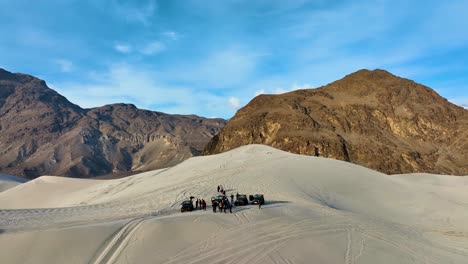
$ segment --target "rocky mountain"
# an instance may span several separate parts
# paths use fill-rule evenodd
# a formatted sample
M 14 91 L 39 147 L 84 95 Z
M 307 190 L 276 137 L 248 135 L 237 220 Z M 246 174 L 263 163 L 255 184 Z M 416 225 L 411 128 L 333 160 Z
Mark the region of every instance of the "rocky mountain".
M 206 144 L 227 122 L 222 119 L 209 119 L 192 115 L 171 115 L 159 112 L 141 110 L 130 104 L 116 104 L 90 109 L 83 109 L 71 103 L 67 99 L 48 87 L 44 81 L 25 74 L 16 74 L 0 69 L 0 172 L 30 178 L 42 175 L 59 175 L 75 177 L 89 177 L 114 173 L 150 170 L 174 165 L 190 157 L 200 154 Z
M 248 144 L 264 144 L 295 153 L 338 159 L 358 164 L 389 174 L 421 172 L 460 175 L 468 175 L 468 111 L 449 102 L 431 89 L 415 82 L 395 76 L 384 70 L 362 70 L 346 76 L 342 79 L 317 89 L 299 90 L 279 95 L 259 95 L 247 105 L 238 111 L 218 135 L 213 138 L 204 150 L 205 154 L 219 153 Z

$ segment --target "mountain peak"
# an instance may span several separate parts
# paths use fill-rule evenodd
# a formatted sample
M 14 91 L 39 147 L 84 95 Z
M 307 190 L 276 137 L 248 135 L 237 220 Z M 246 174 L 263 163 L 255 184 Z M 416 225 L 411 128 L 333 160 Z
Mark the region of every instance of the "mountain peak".
M 15 75 L 12 73 L 2 68 L 0 68 L 0 81 L 5 80 L 14 80 Z
M 372 70 L 366 69 L 362 69 L 348 75 L 352 75 L 371 76 L 376 76 L 397 77 L 388 71 L 383 69 L 376 69 Z
M 266 144 L 287 151 L 300 154 L 332 158 L 348 161 L 389 174 L 420 172 L 463 175 L 468 173 L 466 162 L 468 155 L 467 127 L 468 117 L 464 110 L 450 103 L 428 87 L 394 75 L 387 71 L 379 69 L 373 70 L 364 69 L 348 75 L 319 89 L 301 90 L 283 94 L 257 97 L 235 114 L 220 134 L 216 135 L 205 149 L 205 153 L 212 154 L 226 151 L 247 144 Z
M 118 103 L 85 110 L 71 103 L 67 99 L 48 87 L 44 81 L 29 75 L 9 72 L 0 68 L 0 147 L 3 151 L 0 163 L 0 171 L 14 175 L 33 178 L 43 174 L 79 177 L 87 177 L 113 173 L 127 174 L 132 171 L 137 171 L 168 167 L 200 153 L 205 145 L 225 124 L 224 120 L 211 120 L 204 118 L 193 119 L 178 115 L 162 115 L 157 112 L 139 109 L 133 104 Z
M 385 70 L 381 69 L 370 70 L 366 69 L 362 69 L 350 74 L 339 80 L 340 81 L 345 81 L 364 82 L 387 81 L 410 81 L 410 80 L 397 76 Z

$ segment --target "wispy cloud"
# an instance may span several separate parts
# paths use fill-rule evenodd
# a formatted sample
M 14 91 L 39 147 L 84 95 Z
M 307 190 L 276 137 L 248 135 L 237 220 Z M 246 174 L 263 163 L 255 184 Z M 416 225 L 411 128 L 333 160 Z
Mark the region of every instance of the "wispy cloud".
M 159 41 L 154 41 L 149 43 L 141 49 L 141 53 L 147 55 L 154 55 L 159 53 L 165 50 L 166 48 L 165 44 Z
M 304 89 L 308 89 L 315 88 L 311 85 L 306 83 L 302 84 L 297 83 L 295 82 L 288 88 L 279 87 L 268 89 L 262 89 L 258 90 L 253 94 L 256 96 L 260 95 L 261 94 L 280 94 L 293 91 L 295 90 Z
M 145 25 L 149 25 L 151 19 L 154 15 L 158 7 L 156 0 L 136 1 L 125 1 L 127 2 L 116 0 L 111 0 L 112 5 L 111 6 L 116 15 L 125 19 L 131 22 L 137 22 L 141 23 Z
M 75 97 L 79 104 L 94 106 L 99 103 L 132 102 L 141 107 L 177 112 L 192 111 L 201 115 L 229 117 L 234 111 L 230 97 L 237 99 L 240 105 L 247 103 L 255 95 L 265 93 L 272 94 L 324 85 L 362 68 L 382 68 L 433 88 L 458 105 L 467 105 L 467 90 L 463 85 L 468 83 L 468 41 L 466 12 L 468 4 L 467 0 L 453 0 L 446 3 L 436 0 L 416 1 L 394 0 L 319 1 L 301 0 L 225 0 L 186 0 L 182 1 L 124 0 L 81 1 L 79 6 L 73 1 L 62 1 L 58 4 L 33 1 L 27 5 L 19 1 L 0 1 L 0 35 L 11 36 L 0 41 L 0 57 L 4 66 L 15 71 L 38 75 Z M 47 69 L 42 62 L 44 57 L 52 58 Z M 97 79 L 89 76 L 91 71 L 96 71 Z M 59 71 L 74 74 L 58 74 Z
M 196 114 L 210 117 L 209 113 L 218 113 L 214 116 L 224 117 L 232 114 L 233 109 L 226 109 L 226 98 L 223 96 L 218 96 L 206 91 L 195 90 L 190 87 L 176 85 L 168 83 L 161 79 L 158 72 L 146 67 L 137 67 L 124 63 L 112 65 L 107 71 L 94 73 L 90 74 L 78 82 L 71 82 L 53 83 L 52 86 L 71 101 L 85 108 L 97 107 L 102 105 L 122 102 L 127 103 L 132 103 L 143 109 L 150 109 L 175 114 Z
M 114 47 L 115 50 L 122 53 L 129 53 L 133 50 L 132 49 L 130 45 L 120 44 L 116 44 Z
M 315 88 L 314 86 L 308 83 L 294 83 L 291 88 L 291 92 L 293 90 L 308 89 Z
M 239 108 L 241 104 L 240 105 L 240 100 L 238 98 L 234 97 L 230 97 L 228 100 L 228 105 L 230 108 L 237 109 Z
M 160 34 L 166 37 L 171 40 L 177 40 L 181 38 L 182 36 L 182 35 L 174 31 L 165 31 Z
M 468 97 L 459 97 L 457 98 L 453 98 L 448 101 L 450 101 L 455 104 L 460 106 L 466 109 L 468 109 Z
M 265 90 L 263 89 L 256 91 L 254 95 L 257 96 L 263 94 L 265 94 Z
M 201 57 L 197 60 L 189 63 L 185 61 L 173 67 L 173 68 L 165 74 L 191 85 L 210 87 L 213 89 L 218 88 L 232 88 L 244 83 L 252 77 L 256 70 L 260 57 L 256 56 L 254 52 L 238 47 L 229 47 L 222 49 L 217 49 L 210 52 L 207 56 Z
M 73 69 L 73 63 L 71 61 L 64 59 L 58 59 L 54 61 L 59 67 L 61 72 L 67 73 L 72 71 Z

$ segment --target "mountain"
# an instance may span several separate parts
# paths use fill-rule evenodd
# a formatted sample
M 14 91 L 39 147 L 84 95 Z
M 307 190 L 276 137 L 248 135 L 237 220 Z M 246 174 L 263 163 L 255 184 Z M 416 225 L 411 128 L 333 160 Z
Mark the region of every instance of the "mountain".
M 71 103 L 67 99 L 48 87 L 44 81 L 25 74 L 16 74 L 0 69 L 0 172 L 30 178 L 34 178 L 41 175 L 58 175 L 76 177 L 89 177 L 114 173 L 115 174 L 156 169 L 174 165 L 190 157 L 200 154 L 206 144 L 227 122 L 222 119 L 209 119 L 192 115 L 171 115 L 159 112 L 141 110 L 130 104 L 116 104 L 90 109 L 83 109 Z
M 279 95 L 259 95 L 237 113 L 220 132 L 212 139 L 204 150 L 204 154 L 211 154 L 223 152 L 248 144 L 266 144 L 282 150 L 300 154 L 332 158 L 362 165 L 389 174 L 413 173 L 420 172 L 457 175 L 468 175 L 468 111 L 449 102 L 431 89 L 407 79 L 401 78 L 383 70 L 360 70 L 328 85 L 315 89 L 299 90 Z

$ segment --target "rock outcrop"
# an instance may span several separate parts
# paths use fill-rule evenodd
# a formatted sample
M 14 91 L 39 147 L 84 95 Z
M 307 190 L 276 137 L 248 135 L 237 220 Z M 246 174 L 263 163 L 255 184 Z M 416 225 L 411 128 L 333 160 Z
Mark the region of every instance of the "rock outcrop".
M 415 82 L 395 76 L 384 70 L 361 70 L 331 84 L 315 89 L 299 90 L 279 95 L 259 95 L 237 112 L 220 133 L 213 138 L 204 150 L 205 155 L 223 152 L 247 144 L 265 144 L 287 151 L 300 154 L 331 158 L 348 161 L 389 174 L 421 172 L 458 175 L 468 175 L 468 111 L 449 102 L 431 89 Z
M 56 175 L 76 177 L 89 177 L 127 172 L 151 170 L 174 165 L 190 157 L 200 154 L 206 144 L 227 122 L 222 119 L 209 119 L 192 115 L 171 115 L 159 112 L 141 110 L 130 104 L 116 104 L 90 109 L 83 109 L 71 103 L 67 99 L 48 87 L 45 82 L 28 75 L 11 73 L 0 69 L 0 172 L 30 178 L 34 178 L 41 175 Z

